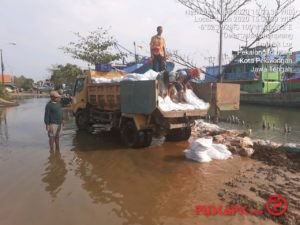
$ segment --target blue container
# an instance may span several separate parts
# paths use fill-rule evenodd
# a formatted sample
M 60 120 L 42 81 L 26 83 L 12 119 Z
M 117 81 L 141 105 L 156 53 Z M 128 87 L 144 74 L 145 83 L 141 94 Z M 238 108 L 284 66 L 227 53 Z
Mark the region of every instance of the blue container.
M 96 72 L 97 71 L 108 72 L 112 70 L 112 68 L 111 64 L 96 64 L 95 67 Z

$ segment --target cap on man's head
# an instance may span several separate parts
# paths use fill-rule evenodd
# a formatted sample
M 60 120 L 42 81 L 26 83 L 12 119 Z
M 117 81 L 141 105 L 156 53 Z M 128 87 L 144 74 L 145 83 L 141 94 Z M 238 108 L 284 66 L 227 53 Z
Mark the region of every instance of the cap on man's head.
M 184 77 L 188 75 L 187 74 L 186 71 L 182 70 L 181 69 L 178 73 L 179 78 L 180 76 Z
M 50 97 L 61 97 L 57 91 L 51 91 L 50 93 Z
M 176 81 L 176 73 L 173 71 L 169 73 L 169 82 L 173 83 L 174 82 Z

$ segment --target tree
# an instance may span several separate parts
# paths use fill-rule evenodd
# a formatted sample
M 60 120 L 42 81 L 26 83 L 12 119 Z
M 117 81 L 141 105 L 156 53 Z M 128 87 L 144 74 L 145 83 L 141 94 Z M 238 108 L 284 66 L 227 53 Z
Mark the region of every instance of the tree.
M 187 7 L 193 15 L 197 15 L 205 17 L 212 21 L 217 22 L 219 26 L 219 52 L 218 56 L 219 62 L 219 74 L 221 75 L 222 69 L 222 60 L 223 38 L 223 26 L 226 21 L 240 9 L 252 1 L 250 0 L 221 0 L 217 1 L 213 0 L 178 0 L 181 4 Z
M 252 11 L 255 12 L 247 16 L 255 17 L 260 19 L 259 24 L 255 29 L 251 28 L 248 32 L 252 35 L 244 40 L 238 39 L 246 43 L 244 48 L 248 49 L 256 43 L 261 40 L 269 37 L 273 34 L 281 30 L 298 17 L 299 17 L 300 13 L 297 11 L 292 12 L 285 20 L 280 20 L 279 18 L 282 13 L 296 1 L 294 0 L 273 0 L 270 5 L 270 1 L 261 0 L 178 0 L 178 2 L 188 8 L 189 12 L 193 15 L 207 18 L 210 21 L 218 23 L 219 27 L 216 32 L 219 32 L 219 72 L 218 81 L 222 83 L 222 78 L 224 74 L 225 68 L 222 72 L 222 58 L 223 36 L 223 29 L 224 23 L 228 22 L 232 16 L 251 2 L 255 2 L 257 9 Z M 219 111 L 216 106 L 214 120 L 217 124 L 219 115 Z M 227 65 L 228 67 L 235 61 L 238 55 Z M 233 33 L 235 32 L 229 29 L 228 30 Z
M 83 36 L 79 33 L 73 33 L 77 36 L 78 40 L 77 42 L 71 42 L 65 47 L 60 48 L 66 53 L 71 54 L 73 58 L 82 60 L 90 63 L 94 65 L 99 64 L 105 64 L 117 60 L 121 59 L 122 54 L 112 53 L 112 49 L 117 43 L 114 37 L 109 35 L 107 30 L 99 27 L 96 31 L 92 31 L 89 35 Z
M 82 70 L 77 66 L 75 65 L 69 64 L 65 64 L 67 65 L 55 65 L 50 69 L 51 73 L 51 77 L 50 79 L 55 85 L 56 89 L 59 89 L 62 85 L 63 84 L 67 84 L 65 85 L 71 86 L 75 83 L 76 77 L 83 74 Z
M 32 88 L 32 84 L 34 81 L 34 80 L 30 78 L 26 78 L 26 77 L 22 75 L 19 77 L 14 77 L 14 84 L 19 88 L 21 88 L 25 90 L 28 90 Z
M 178 50 L 172 50 L 170 54 L 171 58 L 173 61 L 174 62 L 182 66 L 189 68 L 194 68 L 198 67 L 196 65 L 190 57 L 185 55 L 180 54 Z
M 289 7 L 296 1 L 294 0 L 272 0 L 273 5 L 266 1 L 252 0 L 178 0 L 178 2 L 187 7 L 190 13 L 194 15 L 202 17 L 206 17 L 210 21 L 218 23 L 219 27 L 217 31 L 219 34 L 219 52 L 218 56 L 219 60 L 219 75 L 218 80 L 222 82 L 222 58 L 223 36 L 223 29 L 224 23 L 229 22 L 231 17 L 235 15 L 238 11 L 242 9 L 251 2 L 255 2 L 257 8 L 252 15 L 248 15 L 248 16 L 260 18 L 260 26 L 255 30 L 251 28 L 248 32 L 252 34 L 252 40 L 249 39 L 239 40 L 245 42 L 246 44 L 245 48 L 249 48 L 262 39 L 267 38 L 271 35 L 279 31 L 292 21 L 296 19 L 300 14 L 300 13 L 296 11 L 290 14 L 287 20 L 281 21 L 277 18 Z M 228 28 L 227 31 L 234 32 Z

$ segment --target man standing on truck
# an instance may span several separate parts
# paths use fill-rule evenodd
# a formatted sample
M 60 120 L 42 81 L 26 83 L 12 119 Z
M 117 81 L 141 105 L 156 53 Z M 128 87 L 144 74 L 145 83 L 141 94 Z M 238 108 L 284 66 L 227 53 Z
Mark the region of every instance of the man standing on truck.
M 165 41 L 163 37 L 161 35 L 163 30 L 162 26 L 158 26 L 157 29 L 157 34 L 155 35 L 151 38 L 150 47 L 151 57 L 154 71 L 159 72 L 163 71 L 165 68 L 166 54 L 165 45 Z
M 48 134 L 49 139 L 50 151 L 54 151 L 54 143 L 55 145 L 56 151 L 59 151 L 59 135 L 62 127 L 64 123 L 63 119 L 63 115 L 62 108 L 60 102 L 60 96 L 57 91 L 51 91 L 50 94 L 50 100 L 47 104 L 45 108 L 44 120 Z

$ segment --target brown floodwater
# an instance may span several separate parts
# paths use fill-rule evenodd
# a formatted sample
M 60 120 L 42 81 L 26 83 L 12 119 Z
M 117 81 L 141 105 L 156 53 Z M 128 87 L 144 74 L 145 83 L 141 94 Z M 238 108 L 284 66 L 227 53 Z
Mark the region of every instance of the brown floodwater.
M 168 224 L 172 225 L 209 224 L 215 225 L 224 224 L 273 224 L 273 222 L 262 220 L 254 216 L 211 216 L 195 215 L 195 205 L 227 205 L 219 200 L 218 194 L 224 183 L 238 172 L 243 167 L 254 163 L 252 160 L 238 157 L 224 161 L 214 161 L 203 164 L 196 163 L 185 159 L 183 150 L 189 146 L 189 142 L 165 143 L 160 139 L 155 139 L 150 147 L 143 149 L 127 149 L 115 138 L 107 134 L 95 135 L 76 131 L 73 118 L 70 113 L 65 112 L 66 125 L 61 135 L 61 149 L 59 153 L 49 153 L 48 140 L 43 121 L 44 106 L 49 99 L 43 98 L 22 99 L 20 106 L 0 110 L 0 225 L 92 225 L 96 224 L 113 225 L 127 224 L 132 225 L 143 225 Z

